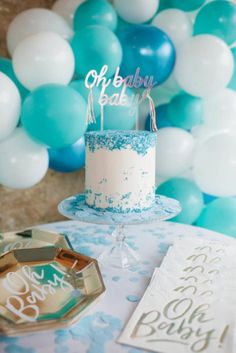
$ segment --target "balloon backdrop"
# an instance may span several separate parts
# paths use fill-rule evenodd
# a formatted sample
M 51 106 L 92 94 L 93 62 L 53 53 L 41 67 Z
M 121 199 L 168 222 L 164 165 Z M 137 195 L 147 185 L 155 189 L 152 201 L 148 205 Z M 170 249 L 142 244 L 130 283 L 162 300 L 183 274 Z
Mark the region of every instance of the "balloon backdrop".
M 52 148 L 62 148 L 74 143 L 86 132 L 86 102 L 80 94 L 70 87 L 62 86 L 64 85 L 49 84 L 51 85 L 45 85 L 38 88 L 28 95 L 23 104 L 21 119 L 23 126 L 32 138 Z
M 75 171 L 81 169 L 85 164 L 85 142 L 84 137 L 81 137 L 77 142 L 70 146 L 60 149 L 52 149 L 52 148 L 48 150 L 49 154 L 49 167 L 54 170 L 60 172 L 66 173 Z
M 194 145 L 194 139 L 191 134 L 181 129 L 172 127 L 167 127 L 159 130 L 157 134 L 157 151 L 156 155 L 157 159 L 157 173 L 162 176 L 171 177 L 178 176 L 180 175 L 190 168 L 193 159 Z
M 205 124 L 213 129 L 228 128 L 236 127 L 236 92 L 232 90 L 228 89 L 224 89 L 209 97 L 204 100 L 204 120 Z
M 140 68 L 140 74 L 143 76 L 153 76 L 155 84 L 160 84 L 166 80 L 170 75 L 174 67 L 175 61 L 175 49 L 172 42 L 166 34 L 154 26 L 140 25 L 136 25 L 123 30 L 118 33 L 118 38 L 120 39 L 124 54 L 121 66 L 121 74 L 125 77 L 131 75 L 135 75 L 137 68 Z
M 105 0 L 101 0 L 97 1 L 88 0 L 79 6 L 76 11 L 74 17 L 73 26 L 74 24 L 74 30 L 76 31 L 85 27 L 89 25 L 101 25 L 106 27 L 113 31 L 117 28 L 117 16 L 116 12 L 111 4 Z
M 220 198 L 212 202 L 205 207 L 197 221 L 197 225 L 201 227 L 205 227 L 212 230 L 226 234 L 232 237 L 236 237 L 236 216 L 235 218 L 236 210 L 236 197 L 227 197 L 225 198 Z
M 114 6 L 119 16 L 124 20 L 130 23 L 136 24 L 140 24 L 146 22 L 152 18 L 154 16 L 158 9 L 159 4 L 159 0 L 148 0 L 148 4 L 146 0 L 114 0 Z
M 11 23 L 8 28 L 7 35 L 7 44 L 9 52 L 12 56 L 15 49 L 20 42 L 27 37 L 34 34 L 38 33 L 42 31 L 49 31 L 54 32 L 66 39 L 70 38 L 73 32 L 65 20 L 60 16 L 54 12 L 46 9 L 35 8 L 24 11 L 16 16 Z
M 15 128 L 17 126 L 20 114 L 21 104 L 21 100 L 19 92 L 16 86 L 10 78 L 4 74 L 0 72 L 0 141 L 6 138 Z
M 0 57 L 0 72 L 1 72 L 8 76 L 15 84 L 18 89 L 22 99 L 23 101 L 25 97 L 26 97 L 29 92 L 23 86 L 19 81 L 16 76 L 14 72 L 12 62 L 11 60 L 6 58 Z
M 167 34 L 172 41 L 175 46 L 176 47 L 183 43 L 184 41 L 192 36 L 192 24 L 187 13 L 183 11 L 176 9 L 169 9 L 159 12 L 152 22 L 152 25 L 157 27 Z
M 185 42 L 178 52 L 175 71 L 176 78 L 178 83 L 181 87 L 183 89 L 190 94 L 202 97 L 215 93 L 217 90 L 222 89 L 227 86 L 231 79 L 233 73 L 234 65 L 233 55 L 228 47 L 223 40 L 211 35 L 198 35 L 200 36 L 193 37 Z
M 173 221 L 181 223 L 191 224 L 195 222 L 199 216 L 203 207 L 203 195 L 199 188 L 195 184 L 194 182 L 183 178 L 174 178 L 167 181 L 160 185 L 157 189 L 157 193 L 163 195 L 177 199 L 180 203 L 182 207 L 182 211 L 178 216 L 173 219 Z
M 117 67 L 121 64 L 122 56 L 122 49 L 119 41 L 115 34 L 107 28 L 102 26 L 92 25 L 94 26 L 89 26 L 78 31 L 75 35 L 72 40 L 72 47 L 75 57 L 75 63 L 76 73 L 81 76 L 85 77 L 90 70 L 96 70 L 98 73 L 104 65 L 108 65 L 107 77 L 112 76 L 115 72 Z
M 80 4 L 84 2 L 84 0 L 58 0 L 53 4 L 52 9 L 54 11 L 61 16 L 67 21 L 70 26 L 72 26 L 73 22 L 74 14 L 76 10 L 80 5 Z
M 195 126 L 200 124 L 203 120 L 203 102 L 201 98 L 194 97 L 189 95 L 185 93 L 183 93 L 176 96 L 172 99 L 168 105 L 167 113 L 169 121 L 171 122 L 173 126 L 179 127 L 183 129 L 190 130 Z
M 50 32 L 40 32 L 40 33 L 30 36 L 23 40 L 17 47 L 13 55 L 13 65 L 16 75 L 19 80 L 27 89 L 32 90 L 44 84 L 50 83 L 67 84 L 70 82 L 73 76 L 75 67 L 73 51 L 67 41 L 60 37 L 58 34 Z
M 198 185 L 202 191 L 208 194 L 216 196 L 229 196 L 236 195 L 236 153 L 235 155 L 236 147 L 236 134 L 230 133 L 218 133 L 201 144 L 199 148 L 197 149 L 194 161 L 194 177 Z
M 0 183 L 6 187 L 20 189 L 28 188 L 36 184 L 43 178 L 47 171 L 48 167 L 48 153 L 46 148 L 31 140 L 25 132 L 20 128 L 16 128 L 9 137 L 0 143 Z
M 194 34 L 212 34 L 219 37 L 229 44 L 229 45 L 235 42 L 236 36 L 236 4 L 230 1 L 212 1 L 204 6 L 198 13 L 195 20 L 194 29 Z

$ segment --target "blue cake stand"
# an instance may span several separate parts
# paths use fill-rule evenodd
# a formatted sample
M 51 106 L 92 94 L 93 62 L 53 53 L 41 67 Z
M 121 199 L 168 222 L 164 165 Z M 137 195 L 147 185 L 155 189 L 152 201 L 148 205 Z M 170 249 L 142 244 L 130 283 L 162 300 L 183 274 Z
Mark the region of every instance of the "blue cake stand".
M 77 194 L 79 195 L 72 196 L 62 201 L 58 206 L 59 212 L 64 216 L 70 219 L 88 223 L 108 225 L 114 225 L 115 229 L 112 234 L 115 238 L 115 242 L 110 249 L 100 255 L 98 260 L 104 264 L 118 268 L 124 268 L 122 269 L 131 268 L 137 266 L 140 260 L 138 254 L 134 251 L 129 246 L 125 241 L 124 227 L 127 225 L 147 224 L 167 220 L 173 218 L 181 212 L 181 207 L 178 201 L 161 195 L 156 195 L 154 206 L 150 210 L 139 212 L 131 212 L 123 214 L 106 211 L 98 211 L 88 206 L 85 202 L 85 194 Z

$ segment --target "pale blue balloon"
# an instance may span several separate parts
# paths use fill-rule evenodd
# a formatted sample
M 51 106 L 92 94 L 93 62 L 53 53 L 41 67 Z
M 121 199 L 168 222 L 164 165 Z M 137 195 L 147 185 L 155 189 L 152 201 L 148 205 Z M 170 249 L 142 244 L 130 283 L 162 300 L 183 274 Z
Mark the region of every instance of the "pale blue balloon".
M 76 31 L 90 25 L 101 25 L 106 27 L 113 31 L 117 28 L 117 16 L 116 12 L 111 4 L 105 0 L 96 1 L 92 0 L 87 0 L 78 7 L 75 13 L 73 23 L 74 21 L 74 30 Z
M 203 117 L 203 100 L 200 98 L 192 96 L 186 93 L 182 93 L 172 98 L 172 99 L 168 105 L 167 114 L 168 119 L 173 126 L 188 130 L 190 130 L 195 126 L 201 124 Z
M 122 58 L 122 48 L 120 43 L 116 35 L 110 30 L 106 27 L 102 26 L 94 25 L 82 29 L 75 33 L 75 34 L 71 41 L 71 45 L 74 53 L 75 59 L 75 66 L 76 74 L 80 77 L 86 77 L 86 76 L 90 70 L 95 70 L 99 73 L 104 65 L 108 65 L 108 70 L 105 77 L 111 77 L 115 72 L 118 66 L 120 66 Z
M 219 198 L 213 201 L 206 206 L 203 210 L 200 216 L 197 221 L 197 225 L 201 227 L 213 230 L 230 236 L 236 238 L 236 197 L 226 197 L 224 198 Z
M 181 178 L 173 178 L 163 183 L 157 188 L 156 193 L 159 194 L 176 199 L 180 202 L 182 209 L 181 213 L 176 217 L 172 220 L 175 222 L 189 224 L 193 224 L 199 216 L 202 210 L 204 204 L 202 192 L 198 188 L 195 183 L 187 179 Z
M 40 87 L 30 93 L 25 100 L 22 107 L 21 121 L 24 128 L 33 139 L 52 148 L 63 148 L 76 142 L 79 138 L 83 136 L 87 128 L 86 121 L 87 106 L 83 97 L 71 87 L 57 84 L 48 84 Z

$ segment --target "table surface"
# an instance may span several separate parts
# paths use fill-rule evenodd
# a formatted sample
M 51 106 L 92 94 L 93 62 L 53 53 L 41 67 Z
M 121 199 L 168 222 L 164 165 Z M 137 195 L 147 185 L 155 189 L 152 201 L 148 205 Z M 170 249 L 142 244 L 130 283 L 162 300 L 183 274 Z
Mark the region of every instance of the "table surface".
M 129 245 L 141 255 L 141 265 L 134 270 L 122 270 L 100 266 L 106 288 L 106 294 L 99 302 L 91 306 L 78 323 L 67 329 L 37 333 L 14 338 L 0 337 L 0 353 L 98 353 L 142 353 L 147 352 L 116 343 L 116 340 L 133 312 L 139 300 L 142 296 L 149 282 L 154 269 L 159 266 L 170 244 L 179 237 L 203 237 L 209 239 L 226 239 L 230 242 L 234 240 L 217 233 L 195 227 L 169 222 L 161 222 L 157 224 L 138 226 L 126 226 L 126 232 Z M 91 225 L 73 221 L 68 221 L 40 226 L 40 228 L 45 228 L 67 234 L 75 250 L 95 258 L 112 243 L 113 239 L 110 235 L 113 227 Z

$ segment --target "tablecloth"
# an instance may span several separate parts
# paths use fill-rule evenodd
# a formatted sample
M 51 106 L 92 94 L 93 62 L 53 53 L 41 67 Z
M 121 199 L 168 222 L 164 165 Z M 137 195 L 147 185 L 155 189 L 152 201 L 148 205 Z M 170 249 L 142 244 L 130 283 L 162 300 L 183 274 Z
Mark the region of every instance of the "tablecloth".
M 159 266 L 170 244 L 179 237 L 204 237 L 210 239 L 227 239 L 224 235 L 199 228 L 170 222 L 161 222 L 156 224 L 126 227 L 126 234 L 129 245 L 141 255 L 141 264 L 133 270 L 122 270 L 100 266 L 106 288 L 106 294 L 101 300 L 90 308 L 77 324 L 67 329 L 30 334 L 20 337 L 14 337 L 10 338 L 0 337 L 0 353 L 6 353 L 127 353 L 144 353 L 144 351 L 118 344 L 116 340 L 133 312 L 139 300 L 142 296 L 149 282 L 154 269 Z M 74 250 L 96 258 L 101 252 L 111 245 L 113 240 L 110 234 L 113 227 L 99 226 L 72 221 L 67 221 L 40 226 L 39 227 L 67 234 Z M 235 240 L 227 238 L 230 242 Z

